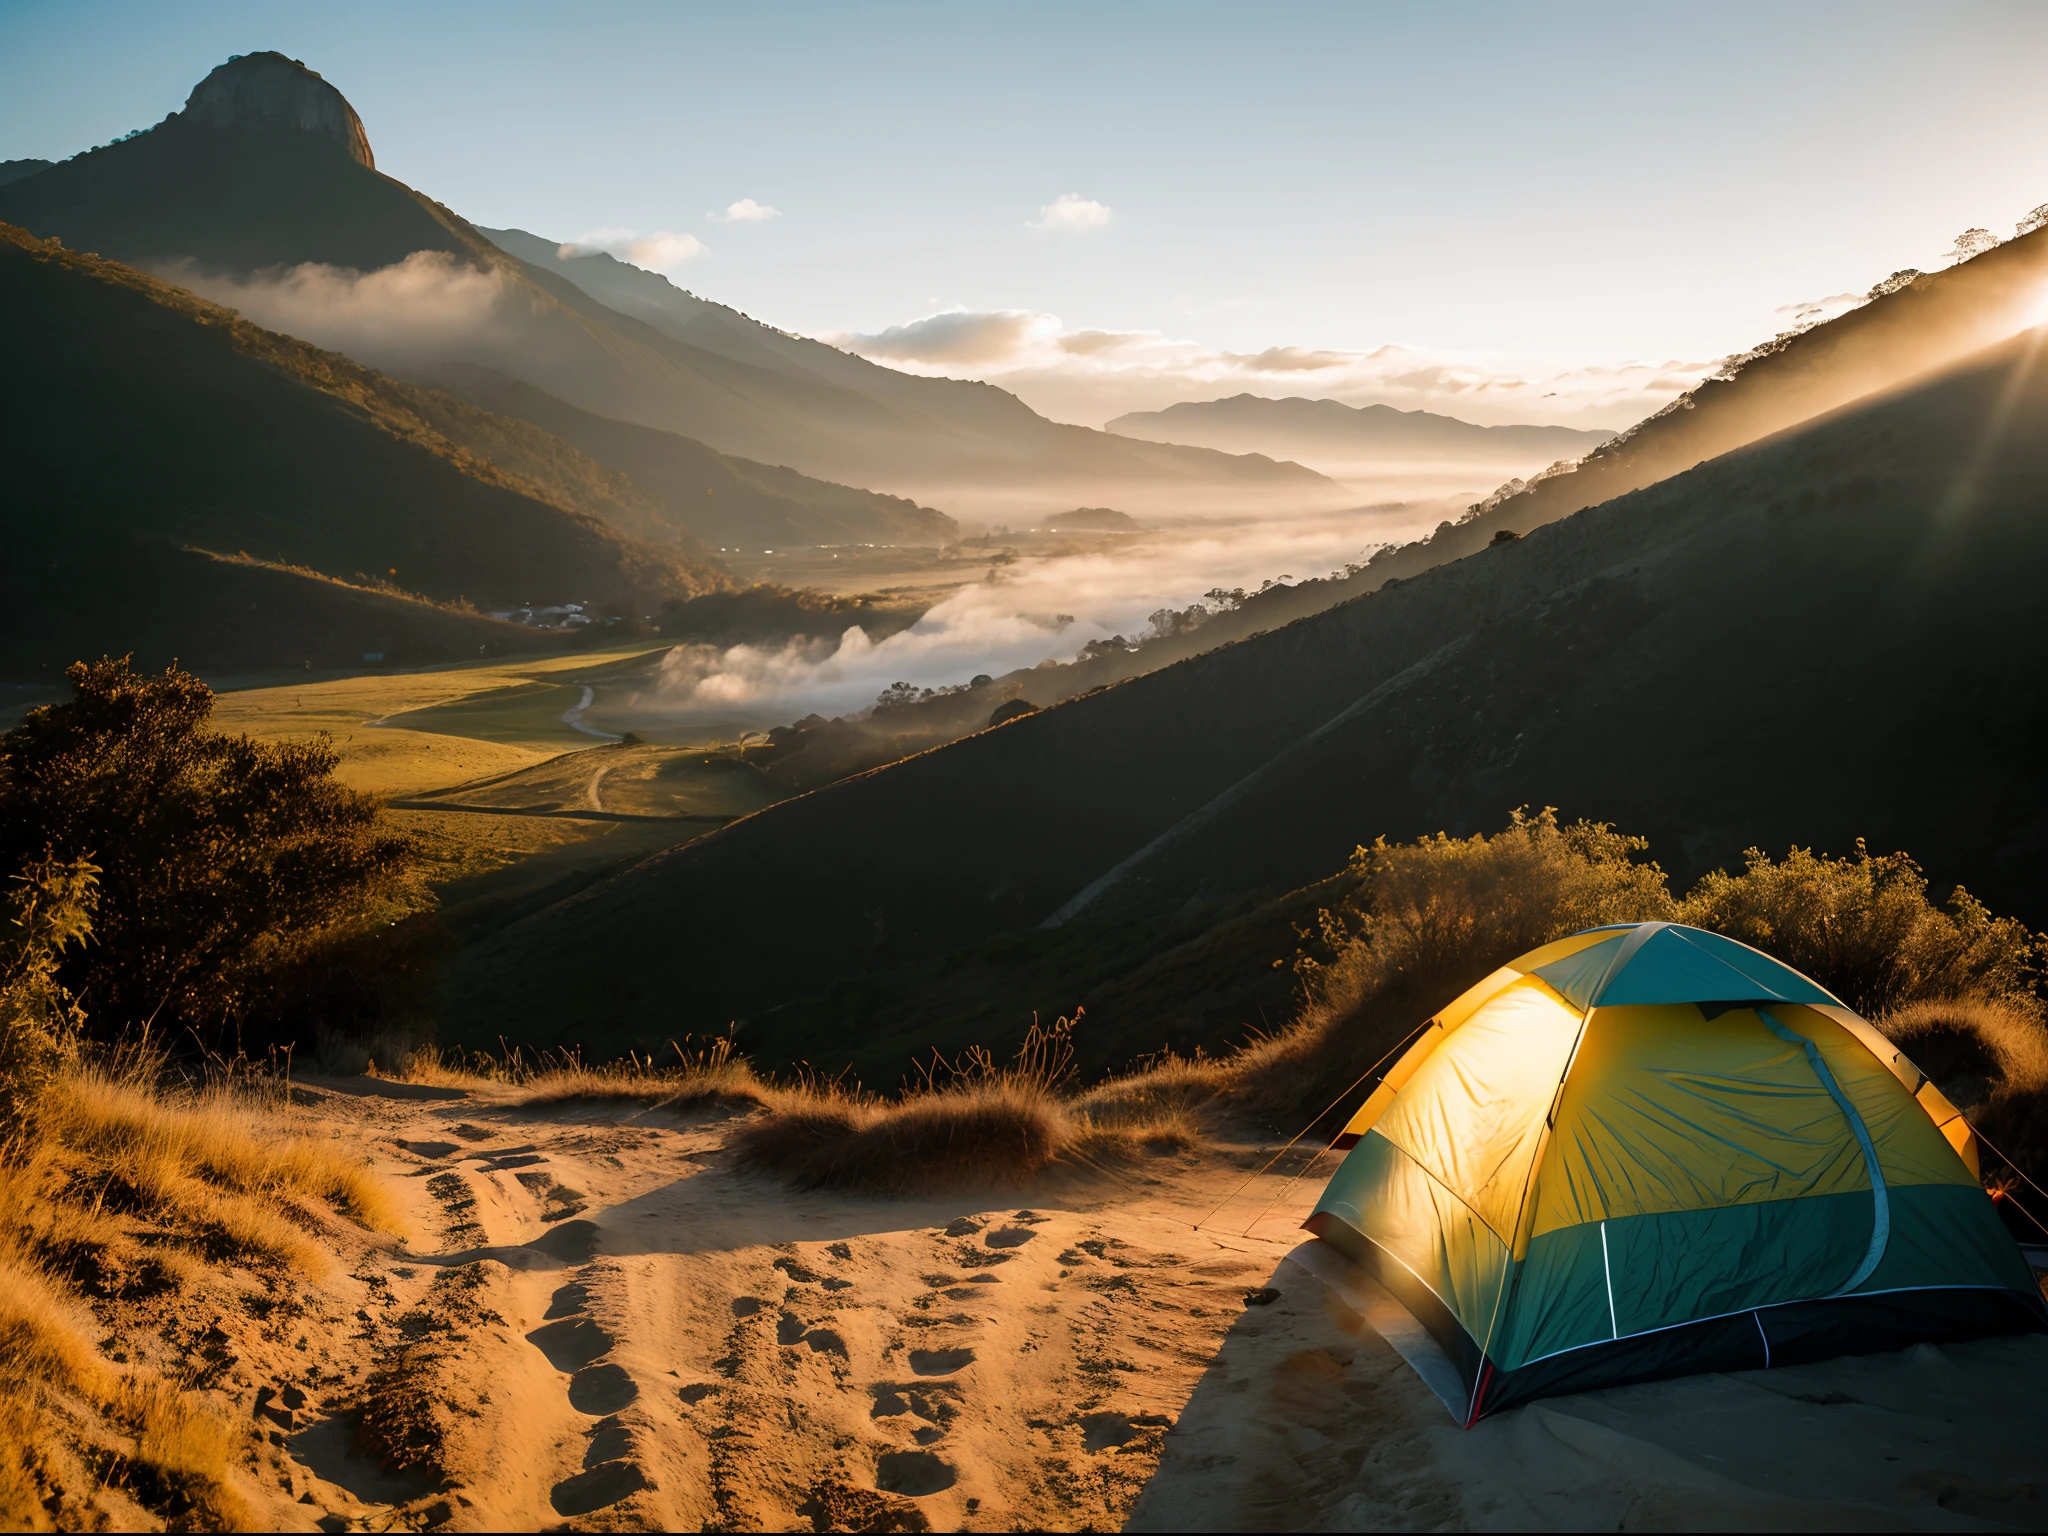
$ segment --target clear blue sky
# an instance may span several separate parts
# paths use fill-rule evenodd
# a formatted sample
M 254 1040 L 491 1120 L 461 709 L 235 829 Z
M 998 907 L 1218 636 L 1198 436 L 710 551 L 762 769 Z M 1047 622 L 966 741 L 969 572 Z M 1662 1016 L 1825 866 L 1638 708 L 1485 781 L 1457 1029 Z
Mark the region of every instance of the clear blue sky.
M 1958 230 L 1984 224 L 2000 234 L 2048 195 L 2048 4 L 1146 5 L 114 5 L 0 4 L 0 157 L 61 157 L 159 119 L 228 54 L 275 47 L 324 73 L 361 112 L 381 167 L 474 219 L 566 238 L 602 226 L 694 234 L 709 248 L 676 274 L 686 284 L 793 330 L 873 332 L 948 307 L 1048 311 L 1073 328 L 1151 329 L 1218 348 L 1414 346 L 1493 353 L 1519 367 L 1719 355 L 1770 333 L 1777 305 L 1867 286 L 1899 265 L 1930 265 Z M 1113 211 L 1101 227 L 1061 232 L 1027 228 L 1042 206 L 1069 192 Z M 705 217 L 744 197 L 781 210 L 781 218 L 741 225 Z

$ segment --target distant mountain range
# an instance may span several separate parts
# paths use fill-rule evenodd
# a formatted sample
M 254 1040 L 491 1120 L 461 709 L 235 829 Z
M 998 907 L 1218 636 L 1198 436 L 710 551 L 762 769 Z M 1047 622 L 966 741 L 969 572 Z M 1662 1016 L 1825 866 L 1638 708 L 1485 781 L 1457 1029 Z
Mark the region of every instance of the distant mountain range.
M 518 231 L 499 231 L 504 249 L 449 210 L 376 169 L 366 133 L 341 93 L 295 61 L 270 52 L 237 58 L 211 72 L 182 110 L 149 131 L 0 185 L 0 220 L 171 276 L 272 325 L 342 349 L 388 371 L 479 365 L 535 387 L 585 411 L 696 440 L 721 453 L 794 468 L 805 474 L 968 507 L 1203 497 L 1342 506 L 1348 493 L 1301 465 L 1149 443 L 1049 421 L 989 384 L 912 377 L 767 327 L 603 256 L 563 258 L 558 245 Z M 385 270 L 416 257 L 410 293 L 454 283 L 487 307 L 464 323 L 376 324 L 380 295 L 349 276 Z M 305 305 L 282 272 L 308 263 L 348 270 L 323 277 L 322 303 Z
M 534 632 L 492 621 L 477 611 L 576 597 L 634 612 L 733 583 L 694 541 L 644 542 L 619 527 L 659 511 L 618 474 L 526 422 L 493 416 L 451 396 L 395 382 L 349 360 L 255 326 L 166 282 L 0 224 L 0 311 L 9 315 L 8 350 L 0 365 L 0 417 L 8 424 L 7 497 L 0 501 L 0 543 L 17 578 L 0 618 L 0 668 L 11 679 L 54 675 L 78 656 L 136 651 L 139 663 L 248 668 L 430 659 L 540 643 Z
M 2035 924 L 2048 912 L 2040 734 L 2048 644 L 2035 586 L 2048 554 L 2040 487 L 2048 478 L 2048 336 L 2035 331 L 1903 392 L 1868 400 L 1366 597 L 788 802 L 642 864 L 522 922 L 457 959 L 446 992 L 450 1031 L 617 1044 L 741 1021 L 741 1044 L 774 1057 L 777 1009 L 845 978 L 940 964 L 938 957 L 1049 922 L 1114 924 L 1202 904 L 1222 915 L 1329 874 L 1363 840 L 1497 828 L 1516 805 L 1550 805 L 1640 831 L 1680 877 L 1739 858 L 1744 846 L 1901 847 Z
M 1353 407 L 1334 400 L 1293 397 L 1277 399 L 1241 394 L 1209 402 L 1184 402 L 1159 411 L 1129 413 L 1107 423 L 1106 431 L 1130 437 L 1212 448 L 1232 453 L 1260 453 L 1322 466 L 1368 467 L 1381 464 L 1422 461 L 1454 461 L 1464 464 L 1546 464 L 1581 456 L 1613 437 L 1612 432 L 1529 425 L 1481 426 L 1425 411 L 1402 411 L 1383 404 Z

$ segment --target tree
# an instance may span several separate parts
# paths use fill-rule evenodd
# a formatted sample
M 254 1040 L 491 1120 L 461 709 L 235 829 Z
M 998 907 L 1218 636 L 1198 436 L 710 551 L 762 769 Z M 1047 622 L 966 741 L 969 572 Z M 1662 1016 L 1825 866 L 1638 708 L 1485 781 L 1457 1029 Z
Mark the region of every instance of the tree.
M 1956 237 L 1954 248 L 1954 260 L 1956 264 L 1968 261 L 1996 247 L 2001 242 L 1986 229 L 1972 227 Z
M 2048 224 L 2048 203 L 2038 206 L 2021 218 L 2016 227 L 2016 236 L 2024 236 Z
M 147 1021 L 212 1029 L 240 1024 L 260 998 L 276 999 L 277 979 L 340 934 L 379 930 L 424 905 L 413 842 L 380 822 L 377 802 L 335 780 L 336 755 L 327 742 L 266 742 L 207 729 L 215 700 L 205 683 L 174 666 L 157 678 L 133 672 L 126 659 L 105 659 L 68 668 L 72 701 L 35 710 L 0 742 L 0 878 L 91 862 L 99 870 L 92 940 L 65 951 L 55 978 L 108 1031 Z
M 1913 282 L 1923 275 L 1918 269 L 1900 269 L 1874 286 L 1869 292 L 1869 298 L 1873 300 L 1881 298 L 1910 286 Z

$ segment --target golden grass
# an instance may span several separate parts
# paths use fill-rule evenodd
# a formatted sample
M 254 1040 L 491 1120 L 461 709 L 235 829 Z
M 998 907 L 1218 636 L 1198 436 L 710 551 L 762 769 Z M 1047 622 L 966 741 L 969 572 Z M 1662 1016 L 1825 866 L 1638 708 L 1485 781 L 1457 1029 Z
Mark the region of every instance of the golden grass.
M 576 1051 L 543 1052 L 531 1057 L 517 1050 L 500 1059 L 478 1051 L 462 1058 L 445 1055 L 429 1044 L 406 1052 L 394 1076 L 413 1083 L 498 1091 L 512 1108 L 543 1109 L 584 1101 L 637 1103 L 647 1107 L 682 1109 L 709 1102 L 760 1103 L 776 1090 L 756 1077 L 748 1063 L 734 1052 L 731 1039 L 719 1038 L 689 1053 L 672 1044 L 673 1064 L 636 1056 L 595 1066 L 586 1065 Z
M 103 1075 L 85 1071 L 65 1077 L 47 1096 L 37 1116 L 46 1136 L 125 1194 L 140 1211 L 195 1229 L 213 1255 L 257 1257 L 317 1272 L 325 1260 L 286 1213 L 292 1200 L 306 1198 L 332 1205 L 366 1228 L 397 1234 L 404 1232 L 396 1204 L 384 1186 L 360 1162 L 328 1144 L 278 1133 L 245 1101 L 223 1090 L 197 1096 L 178 1106 Z
M 1000 1068 L 986 1052 L 975 1048 L 953 1063 L 937 1056 L 896 1098 L 883 1098 L 833 1080 L 802 1078 L 789 1084 L 754 1083 L 752 1092 L 762 1110 L 740 1126 L 731 1143 L 742 1163 L 779 1174 L 801 1187 L 844 1189 L 885 1196 L 976 1188 L 1016 1188 L 1055 1172 L 1107 1168 L 1145 1155 L 1181 1150 L 1203 1139 L 1202 1112 L 1215 1100 L 1228 1068 L 1213 1061 L 1166 1056 L 1143 1069 L 1079 1094 L 1073 1090 L 1075 1016 L 1047 1028 L 1033 1023 L 1014 1062 Z
M 250 1530 L 254 1514 L 230 1482 L 229 1471 L 237 1445 L 227 1426 L 213 1413 L 169 1383 L 158 1380 L 132 1380 L 125 1383 L 114 1411 L 134 1433 L 134 1449 L 124 1470 L 126 1482 L 150 1505 L 170 1515 L 175 1527 L 223 1531 Z
M 2048 1241 L 2048 1111 L 2048 1030 L 2039 1007 L 2025 998 L 1925 1000 L 1896 1010 L 1877 1023 L 1968 1117 L 1988 1155 L 1984 1159 L 1985 1183 L 1997 1202 L 2017 1208 L 2008 1224 L 2030 1241 Z
M 56 1399 L 73 1399 L 98 1410 L 133 1439 L 129 1445 L 111 1449 L 110 1473 L 182 1529 L 248 1529 L 253 1514 L 229 1481 L 235 1443 L 227 1426 L 206 1407 L 155 1376 L 118 1374 L 90 1345 L 75 1301 L 44 1269 L 0 1251 L 0 1443 L 0 1529 L 49 1529 L 52 1501 L 69 1516 L 77 1512 L 61 1491 L 78 1481 L 77 1457 L 63 1416 L 52 1411 Z
M 325 1203 L 373 1229 L 400 1231 L 396 1202 L 368 1170 L 337 1148 L 283 1132 L 268 1108 L 244 1095 L 221 1089 L 167 1097 L 139 1078 L 72 1068 L 47 1085 L 0 1152 L 0 1529 L 104 1524 L 92 1492 L 101 1483 L 118 1484 L 175 1529 L 246 1530 L 255 1516 L 232 1482 L 241 1439 L 202 1400 L 138 1367 L 118 1369 L 97 1354 L 76 1287 L 106 1296 L 188 1287 L 203 1280 L 206 1260 L 280 1265 L 307 1273 L 326 1268 L 329 1254 L 306 1234 L 317 1222 L 308 1203 Z M 151 1230 L 132 1232 L 139 1215 Z

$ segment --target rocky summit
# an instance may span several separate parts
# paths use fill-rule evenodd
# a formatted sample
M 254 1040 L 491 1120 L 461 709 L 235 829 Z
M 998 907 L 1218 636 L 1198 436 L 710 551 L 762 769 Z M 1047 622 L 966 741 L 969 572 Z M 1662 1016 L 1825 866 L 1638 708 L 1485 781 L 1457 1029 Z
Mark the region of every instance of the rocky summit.
M 361 120 L 340 91 L 300 62 L 273 51 L 237 56 L 210 72 L 192 92 L 181 116 L 188 125 L 224 129 L 259 127 L 296 129 L 335 138 L 359 164 L 374 168 L 374 158 Z

